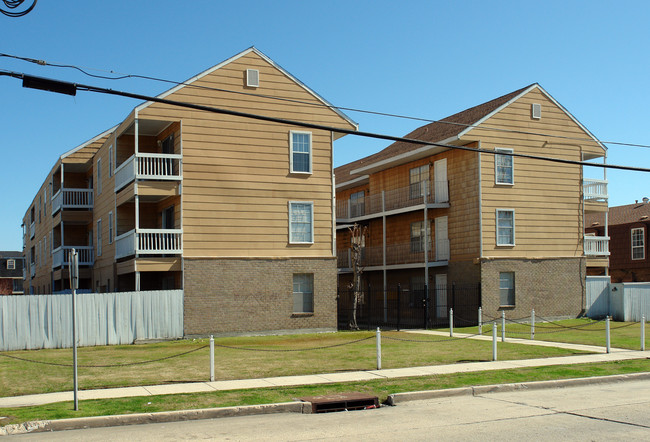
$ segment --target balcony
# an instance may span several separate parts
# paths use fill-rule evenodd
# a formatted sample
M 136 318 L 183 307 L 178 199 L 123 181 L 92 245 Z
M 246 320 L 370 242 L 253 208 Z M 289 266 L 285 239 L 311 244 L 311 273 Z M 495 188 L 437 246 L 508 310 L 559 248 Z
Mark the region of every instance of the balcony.
M 424 264 L 424 251 L 420 242 L 409 242 L 398 244 L 390 244 L 386 246 L 386 266 L 398 266 L 416 264 Z M 361 266 L 365 268 L 372 267 L 383 267 L 383 246 L 374 246 L 372 247 L 363 247 L 361 253 Z M 450 253 L 449 239 L 440 239 L 435 242 L 435 247 L 428 251 L 428 263 L 436 263 L 445 265 L 449 259 Z M 352 256 L 351 249 L 337 250 L 337 267 L 340 269 L 352 269 Z
M 115 171 L 115 193 L 131 182 L 137 179 L 160 180 L 182 180 L 180 164 L 183 155 L 171 154 L 138 153 L 125 160 Z
M 119 259 L 125 257 L 137 254 L 155 255 L 176 254 L 182 254 L 183 250 L 182 245 L 182 229 L 134 229 L 116 237 L 115 242 L 115 259 Z
M 93 209 L 93 189 L 63 188 L 56 192 L 52 199 L 51 211 L 52 215 L 56 214 L 61 209 Z
M 588 236 L 584 236 L 584 252 L 585 256 L 600 257 L 609 256 L 610 254 L 608 245 L 610 237 Z
M 79 266 L 93 266 L 94 262 L 93 246 L 62 246 L 64 247 L 59 247 L 53 250 L 52 259 L 52 268 L 54 269 L 60 267 L 66 267 L 70 265 L 69 257 L 70 251 L 74 248 L 78 254 L 78 260 Z
M 584 201 L 607 202 L 608 198 L 608 192 L 607 188 L 608 180 L 583 179 L 583 189 Z
M 351 204 L 349 200 L 337 201 L 336 216 L 338 221 L 344 222 L 362 218 L 370 218 L 384 214 L 388 215 L 423 208 L 426 194 L 426 203 L 428 208 L 449 207 L 449 199 L 448 180 L 431 182 L 427 181 L 413 184 L 409 186 L 370 195 Z

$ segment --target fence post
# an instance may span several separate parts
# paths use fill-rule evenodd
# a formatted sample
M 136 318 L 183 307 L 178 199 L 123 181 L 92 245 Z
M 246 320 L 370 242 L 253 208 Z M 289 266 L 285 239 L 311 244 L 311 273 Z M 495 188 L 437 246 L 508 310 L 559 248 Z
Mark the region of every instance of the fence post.
M 453 308 L 450 308 L 449 311 L 449 315 L 450 333 L 450 337 L 453 337 L 454 320 L 453 315 Z
M 606 318 L 606 353 L 610 354 L 610 318 L 608 315 Z
M 535 334 L 535 313 L 534 309 L 532 309 L 531 316 L 531 340 L 534 340 Z
M 214 339 L 212 334 L 210 337 L 209 343 L 210 353 L 210 381 L 213 382 L 215 381 L 214 364 Z
M 502 342 L 505 342 L 505 310 L 502 310 L 502 327 L 501 336 Z
M 397 331 L 401 330 L 400 329 L 401 313 L 401 286 L 399 283 L 397 286 Z
M 492 331 L 493 339 L 492 348 L 493 352 L 492 360 L 495 361 L 497 360 L 497 325 L 496 321 L 494 322 L 493 323 L 493 327 Z
M 643 315 L 641 319 L 641 351 L 645 351 L 645 315 Z
M 478 334 L 481 335 L 482 335 L 482 309 L 480 306 L 478 309 Z
M 376 350 L 377 366 L 377 370 L 381 370 L 381 332 L 379 327 L 377 327 L 376 332 Z
M 429 303 L 428 288 L 428 284 L 425 283 L 424 288 L 424 297 L 423 301 L 424 307 L 424 327 L 425 331 L 428 327 L 429 319 Z

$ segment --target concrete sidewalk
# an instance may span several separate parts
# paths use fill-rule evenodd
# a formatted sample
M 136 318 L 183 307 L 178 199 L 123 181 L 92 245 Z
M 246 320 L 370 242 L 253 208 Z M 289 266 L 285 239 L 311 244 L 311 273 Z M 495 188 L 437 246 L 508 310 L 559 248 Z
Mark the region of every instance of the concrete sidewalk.
M 295 376 L 274 377 L 257 379 L 202 382 L 135 387 L 116 388 L 79 391 L 79 400 L 100 399 L 127 397 L 234 390 L 265 388 L 284 386 L 311 385 L 384 379 L 435 375 L 509 369 L 527 367 L 535 367 L 559 365 L 616 361 L 636 359 L 650 359 L 650 351 L 637 351 L 622 349 L 612 349 L 608 355 L 603 347 L 508 338 L 505 342 L 529 345 L 548 346 L 592 352 L 596 354 L 520 360 L 481 362 L 415 367 Z M 0 398 L 0 408 L 31 406 L 73 400 L 73 391 Z M 470 339 L 491 340 L 491 336 L 474 336 L 457 333 L 453 337 L 469 337 Z M 445 336 L 449 333 L 420 330 L 409 333 Z

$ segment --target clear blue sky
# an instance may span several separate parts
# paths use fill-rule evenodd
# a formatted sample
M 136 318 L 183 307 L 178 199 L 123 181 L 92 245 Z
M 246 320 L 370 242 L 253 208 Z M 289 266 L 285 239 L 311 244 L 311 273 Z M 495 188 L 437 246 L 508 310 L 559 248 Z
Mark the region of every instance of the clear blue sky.
M 335 105 L 438 119 L 538 81 L 600 140 L 649 144 L 650 2 L 644 1 L 385 1 L 184 1 L 40 1 L 31 13 L 21 18 L 0 17 L 0 29 L 4 37 L 0 52 L 95 69 L 167 78 L 182 81 L 253 45 Z M 72 97 L 22 88 L 19 80 L 0 76 L 1 136 L 0 250 L 19 250 L 22 246 L 20 223 L 28 205 L 58 156 L 120 122 L 138 102 L 130 99 L 81 92 Z M 0 69 L 154 95 L 169 89 L 167 85 L 143 80 L 108 81 L 90 78 L 72 70 L 45 67 L 0 57 Z M 608 171 L 610 206 L 628 204 L 650 195 L 649 173 Z M 424 123 L 348 112 L 362 130 L 402 136 Z M 335 165 L 343 164 L 378 151 L 388 143 L 349 136 L 335 143 Z M 650 167 L 650 149 L 609 146 L 609 163 Z

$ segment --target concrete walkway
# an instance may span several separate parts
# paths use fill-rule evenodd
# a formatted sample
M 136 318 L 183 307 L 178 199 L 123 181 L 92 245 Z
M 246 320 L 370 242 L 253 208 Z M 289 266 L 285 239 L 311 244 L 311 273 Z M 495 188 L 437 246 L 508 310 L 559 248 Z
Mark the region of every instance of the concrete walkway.
M 511 338 L 507 338 L 505 342 L 529 345 L 547 346 L 591 352 L 596 354 L 532 359 L 468 363 L 375 370 L 320 374 L 314 375 L 275 377 L 256 379 L 219 381 L 103 389 L 79 391 L 79 400 L 100 399 L 187 393 L 192 393 L 305 385 L 310 385 L 375 380 L 381 379 L 424 376 L 531 367 L 616 361 L 636 359 L 650 359 L 650 351 L 637 351 L 612 348 L 610 354 L 606 353 L 603 347 Z M 73 400 L 73 391 L 0 398 L 0 408 L 32 406 Z M 411 333 L 444 336 L 448 337 L 450 333 L 424 330 L 410 332 Z M 454 332 L 454 337 L 466 337 L 479 340 L 491 340 L 492 336 L 473 336 Z

